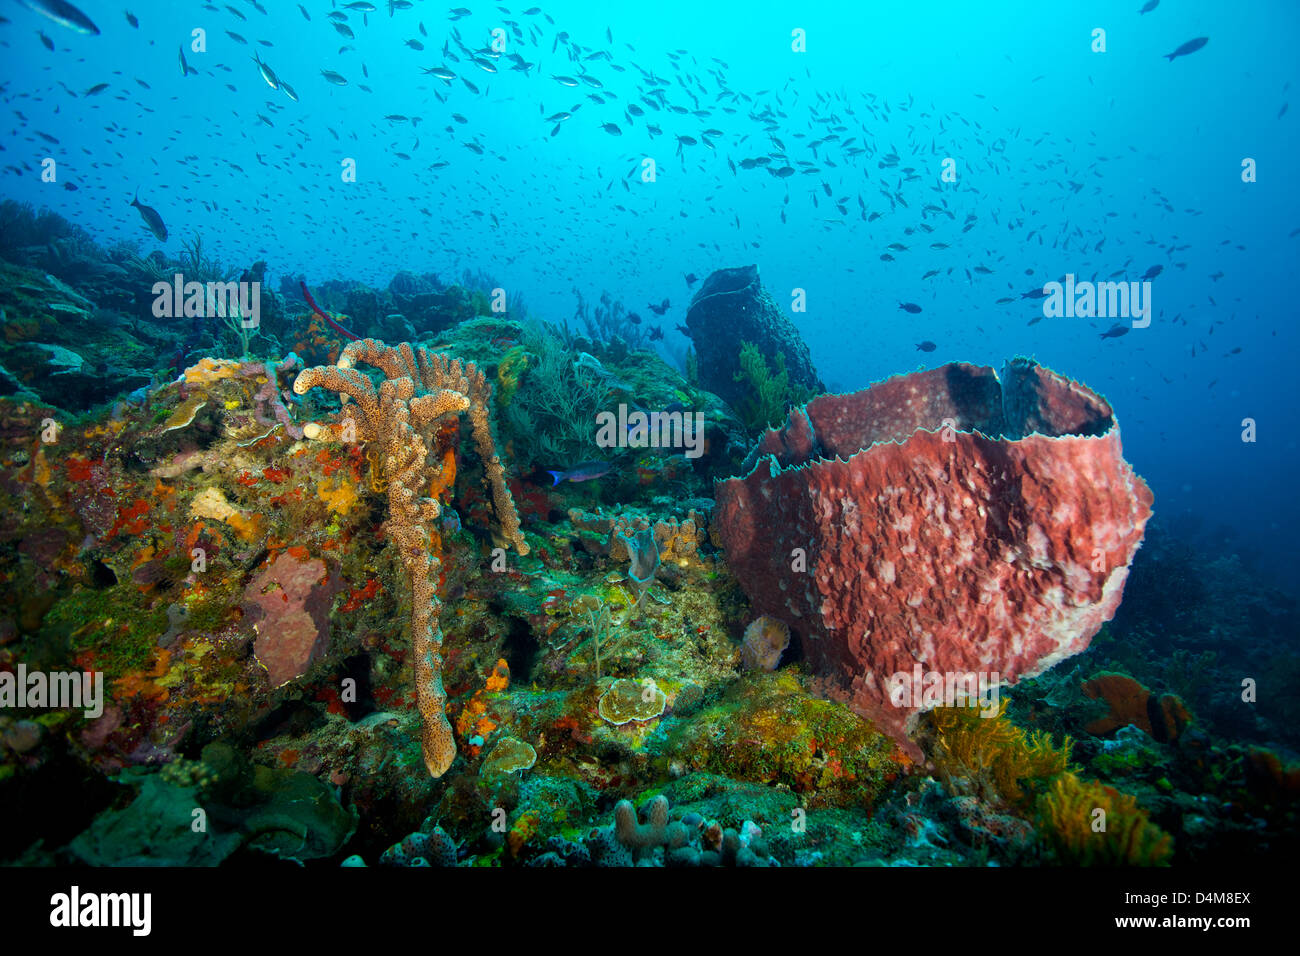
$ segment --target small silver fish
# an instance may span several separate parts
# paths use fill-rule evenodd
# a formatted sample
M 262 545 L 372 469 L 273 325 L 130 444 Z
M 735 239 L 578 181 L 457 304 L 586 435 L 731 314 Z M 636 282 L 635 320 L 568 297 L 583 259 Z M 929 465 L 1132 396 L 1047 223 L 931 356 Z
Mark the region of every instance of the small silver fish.
M 96 25 L 80 10 L 65 0 L 19 0 L 24 6 L 60 25 L 86 35 L 98 35 L 100 32 Z
M 273 70 L 264 62 L 260 60 L 260 56 L 255 53 L 254 60 L 264 81 L 274 90 L 279 90 L 279 82 L 277 77 Z

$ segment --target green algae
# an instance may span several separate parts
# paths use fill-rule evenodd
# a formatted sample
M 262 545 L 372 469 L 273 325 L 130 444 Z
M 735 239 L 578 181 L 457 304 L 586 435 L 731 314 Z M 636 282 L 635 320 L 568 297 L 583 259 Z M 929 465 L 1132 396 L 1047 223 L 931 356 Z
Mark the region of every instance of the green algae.
M 1163 755 L 1154 743 L 1148 744 L 1150 738 L 1140 739 L 1126 735 L 1122 740 L 1098 753 L 1090 762 L 1090 770 L 1108 780 L 1122 779 L 1146 774 L 1162 766 L 1163 762 Z
M 202 633 L 209 633 L 220 629 L 229 617 L 234 597 L 234 587 L 227 587 L 218 592 L 214 592 L 188 606 L 185 629 Z
M 144 606 L 140 592 L 131 584 L 121 584 L 102 590 L 80 588 L 57 602 L 46 615 L 42 627 L 42 635 L 65 641 L 72 651 L 93 651 L 95 669 L 103 671 L 107 679 L 112 680 L 146 668 L 159 636 L 168 629 L 166 607 L 151 608 Z

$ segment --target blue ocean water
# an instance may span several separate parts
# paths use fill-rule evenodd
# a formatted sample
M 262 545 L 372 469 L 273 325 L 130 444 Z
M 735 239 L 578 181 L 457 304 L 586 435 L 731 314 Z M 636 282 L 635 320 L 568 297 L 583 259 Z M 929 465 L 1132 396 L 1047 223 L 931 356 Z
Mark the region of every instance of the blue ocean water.
M 1142 1 L 1071 3 L 743 3 L 394 5 L 319 2 L 131 3 L 132 26 L 119 3 L 80 2 L 99 34 L 76 32 L 13 2 L 3 9 L 4 152 L 0 195 L 50 207 L 107 244 L 138 240 L 142 253 L 158 245 L 129 203 L 136 191 L 168 224 L 168 253 L 196 234 L 227 264 L 267 260 L 271 277 L 346 278 L 382 285 L 398 270 L 489 273 L 541 318 L 560 321 L 603 290 L 635 311 L 666 299 L 664 351 L 680 355 L 690 275 L 756 262 L 766 287 L 789 307 L 802 289 L 807 308 L 793 315 L 824 381 L 842 391 L 919 366 L 959 360 L 996 365 L 1026 353 L 1104 393 L 1118 412 L 1127 456 L 1154 489 L 1157 515 L 1213 553 L 1237 551 L 1275 584 L 1290 588 L 1296 502 L 1293 367 L 1297 344 L 1288 286 L 1300 247 L 1297 187 L 1287 164 L 1297 148 L 1292 97 L 1300 8 L 1287 0 L 1247 5 L 1163 0 L 1144 15 Z M 1043 318 L 1042 302 L 1021 296 L 1063 276 L 1136 281 L 1154 267 L 1151 325 L 1104 339 L 1110 318 Z M 296 101 L 263 80 L 254 53 L 296 92 Z M 1203 48 L 1167 60 L 1183 43 L 1203 36 Z M 57 162 L 56 181 L 41 181 L 45 158 Z M 1256 182 L 1243 182 L 1244 161 L 1257 164 Z

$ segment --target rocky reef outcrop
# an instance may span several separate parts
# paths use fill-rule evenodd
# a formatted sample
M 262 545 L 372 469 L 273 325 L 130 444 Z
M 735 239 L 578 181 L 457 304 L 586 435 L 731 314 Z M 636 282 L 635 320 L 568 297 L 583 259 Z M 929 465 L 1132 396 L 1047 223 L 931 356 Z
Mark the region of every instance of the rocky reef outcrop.
M 741 371 L 740 352 L 743 343 L 752 343 L 763 356 L 775 360 L 779 355 L 791 384 L 819 393 L 826 390 L 813 366 L 808 348 L 792 322 L 769 292 L 762 287 L 757 265 L 717 270 L 704 280 L 692 300 L 685 323 L 698 355 L 700 384 L 736 407 L 748 397 L 738 380 Z

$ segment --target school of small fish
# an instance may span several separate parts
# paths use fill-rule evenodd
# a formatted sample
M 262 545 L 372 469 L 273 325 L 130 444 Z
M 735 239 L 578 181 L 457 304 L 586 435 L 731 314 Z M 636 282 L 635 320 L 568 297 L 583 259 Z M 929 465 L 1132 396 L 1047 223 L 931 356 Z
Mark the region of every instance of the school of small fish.
M 565 177 L 586 201 L 580 233 L 622 230 L 631 252 L 604 265 L 617 278 L 637 270 L 637 245 L 663 240 L 662 223 L 633 234 L 648 156 L 662 177 L 689 177 L 706 184 L 710 199 L 681 208 L 679 216 L 731 220 L 739 239 L 726 255 L 761 248 L 750 195 L 770 186 L 780 199 L 764 206 L 784 227 L 796 222 L 834 244 L 851 243 L 882 268 L 906 268 L 911 255 L 942 253 L 954 263 L 916 276 L 914 301 L 898 304 L 921 333 L 938 283 L 954 279 L 1000 306 L 1028 305 L 1027 326 L 1038 324 L 1048 271 L 1014 265 L 1027 249 L 1093 269 L 1092 281 L 1133 277 L 1134 256 L 1107 262 L 1107 232 L 1030 208 L 981 203 L 980 176 L 1027 177 L 1020 147 L 1036 148 L 1031 172 L 1056 184 L 1061 197 L 1102 195 L 1105 169 L 1124 157 L 1100 154 L 1081 166 L 1070 155 L 1079 143 L 1063 134 L 1054 152 L 1043 148 L 1049 134 L 998 128 L 912 97 L 891 100 L 867 90 L 819 90 L 810 70 L 763 89 L 742 88 L 725 59 L 680 49 L 648 51 L 587 22 L 566 29 L 540 7 L 441 8 L 402 0 L 286 4 L 275 13 L 300 19 L 290 37 L 259 0 L 198 4 L 207 19 L 205 50 L 183 39 L 175 62 L 133 11 L 122 11 L 137 76 L 121 69 L 89 87 L 74 89 L 59 77 L 58 57 L 88 55 L 86 46 L 68 47 L 74 34 L 96 43 L 102 29 L 68 0 L 19 0 L 58 35 L 37 34 L 52 58 L 44 90 L 33 76 L 8 77 L 2 87 L 14 121 L 8 139 L 33 143 L 37 151 L 6 148 L 5 175 L 35 175 L 39 154 L 61 145 L 58 137 L 34 126 L 32 115 L 71 114 L 92 125 L 103 102 L 116 99 L 141 118 L 135 129 L 116 118 L 103 124 L 102 152 L 64 184 L 89 206 L 130 202 L 150 236 L 168 241 L 167 219 L 192 224 L 213 214 L 258 225 L 253 253 L 270 255 L 284 231 L 337 236 L 348 261 L 383 260 L 391 245 L 446 234 L 449 219 L 489 226 L 487 244 L 438 240 L 456 264 L 489 258 L 505 269 L 539 243 L 564 244 L 553 223 L 573 219 L 547 187 L 522 192 L 501 165 L 584 135 Z M 199 150 L 187 142 L 199 123 L 198 103 L 233 113 L 228 150 Z M 444 170 L 468 168 L 477 185 L 474 200 L 441 210 L 432 199 Z M 317 78 L 294 75 L 302 94 L 272 65 L 287 46 L 321 49 Z M 1166 266 L 1186 270 L 1185 245 L 1175 235 L 1147 242 L 1164 260 L 1148 267 L 1141 280 L 1155 279 Z M 120 145 L 145 134 L 158 140 L 152 168 L 122 170 Z M 493 121 L 497 105 L 535 102 L 536 127 L 502 129 Z M 356 153 L 381 168 L 345 191 L 331 165 Z M 160 96 L 145 75 L 177 70 L 194 101 Z M 961 138 L 963 176 L 947 187 L 929 174 Z M 371 17 L 385 14 L 408 35 L 400 43 L 371 43 Z M 280 186 L 281 193 L 242 191 L 237 185 L 255 164 Z M 1207 36 L 1179 42 L 1164 56 L 1171 64 L 1206 49 Z M 1170 214 L 1197 215 L 1196 209 L 1177 210 L 1157 185 L 1148 187 L 1148 202 Z M 370 66 L 405 78 L 406 89 L 373 88 Z M 991 236 L 1009 231 L 1017 236 L 1018 255 L 995 247 Z M 1159 0 L 1149 0 L 1136 13 L 1143 25 L 1157 23 Z M 422 102 L 423 115 L 392 111 L 393 102 Z M 1191 358 L 1204 351 L 1218 319 L 1190 347 Z M 304 117 L 308 104 L 322 106 L 334 122 Z M 667 298 L 646 307 L 661 317 L 673 307 Z M 608 136 L 608 149 L 592 150 L 589 135 Z M 295 191 L 308 200 L 280 216 Z M 1167 321 L 1189 325 L 1191 308 Z M 926 338 L 916 348 L 928 353 L 941 347 Z M 0 41 L 6 47 L 20 38 L 8 30 Z M 542 178 L 561 174 L 549 163 Z

